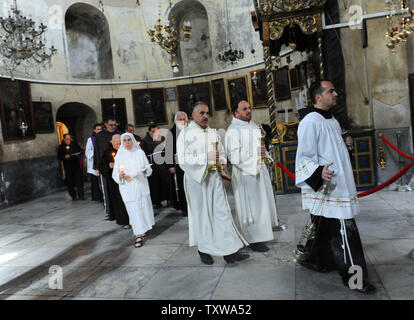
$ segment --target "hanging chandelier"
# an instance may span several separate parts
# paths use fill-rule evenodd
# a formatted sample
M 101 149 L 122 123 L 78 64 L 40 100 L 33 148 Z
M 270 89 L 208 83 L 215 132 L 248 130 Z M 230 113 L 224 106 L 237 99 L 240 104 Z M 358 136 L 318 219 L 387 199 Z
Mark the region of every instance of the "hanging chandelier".
M 57 51 L 53 46 L 49 48 L 49 52 L 47 52 L 46 45 L 45 32 L 48 27 L 41 23 L 38 30 L 35 29 L 35 23 L 34 21 L 23 16 L 17 8 L 16 0 L 14 0 L 14 7 L 11 8 L 12 14 L 5 18 L 0 17 L 0 23 L 3 31 L 0 36 L 0 55 L 7 59 L 2 59 L 2 61 L 5 66 L 11 73 L 20 65 L 25 62 L 30 64 L 31 63 L 44 64 L 49 61 L 51 58 Z
M 179 72 L 179 65 L 177 61 L 177 50 L 181 41 L 185 42 L 189 41 L 191 33 L 192 28 L 190 22 L 184 22 L 182 29 L 184 33 L 183 37 L 180 37 L 179 33 L 176 29 L 176 23 L 175 19 L 173 15 L 171 15 L 171 21 L 167 20 L 164 25 L 161 22 L 161 6 L 160 4 L 159 17 L 155 26 L 154 24 L 154 29 L 149 29 L 147 32 L 150 37 L 152 43 L 156 43 L 170 55 L 171 55 L 173 72 L 175 73 Z M 171 0 L 169 3 L 171 9 Z M 165 32 L 163 35 L 163 28 Z
M 224 51 L 224 52 L 219 54 L 218 57 L 219 60 L 225 62 L 231 62 L 232 65 L 235 61 L 240 60 L 244 58 L 244 51 L 240 49 L 236 50 L 232 50 L 232 43 L 233 42 L 229 41 L 229 49 Z M 226 9 L 227 29 L 227 37 L 229 37 L 229 25 L 228 9 L 227 0 L 226 1 Z
M 232 48 L 232 44 L 233 43 L 229 42 L 229 50 L 224 51 L 224 53 L 220 54 L 219 53 L 218 59 L 224 62 L 230 62 L 232 63 L 236 61 L 236 60 L 243 59 L 244 57 L 244 51 L 240 49 L 238 50 L 233 50 Z
M 386 46 L 391 50 L 392 54 L 395 54 L 395 49 L 401 44 L 405 45 L 408 38 L 414 30 L 414 10 L 410 10 L 409 6 L 408 1 L 404 0 L 387 0 L 388 8 L 388 14 L 386 18 L 388 26 L 388 29 L 386 33 L 386 39 L 387 41 Z

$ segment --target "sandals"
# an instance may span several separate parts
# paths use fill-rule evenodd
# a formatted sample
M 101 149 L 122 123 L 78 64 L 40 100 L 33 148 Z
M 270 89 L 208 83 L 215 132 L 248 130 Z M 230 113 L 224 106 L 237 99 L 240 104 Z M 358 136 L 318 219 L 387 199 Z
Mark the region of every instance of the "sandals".
M 131 225 L 124 225 L 122 228 L 126 229 L 130 229 L 131 227 Z
M 141 235 L 137 235 L 135 239 L 135 242 L 134 247 L 137 248 L 142 247 L 143 243 L 143 236 Z
M 110 220 L 110 216 L 108 215 L 106 215 L 104 219 L 105 220 Z

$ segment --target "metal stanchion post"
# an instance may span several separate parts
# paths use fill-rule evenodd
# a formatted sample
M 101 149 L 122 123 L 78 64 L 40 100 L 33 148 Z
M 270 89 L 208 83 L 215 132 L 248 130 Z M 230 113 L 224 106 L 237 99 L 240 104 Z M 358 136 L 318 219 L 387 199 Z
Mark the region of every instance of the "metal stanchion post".
M 403 176 L 401 176 L 400 180 L 400 184 L 397 190 L 400 192 L 404 192 L 411 191 L 413 190 L 411 186 L 404 183 Z M 397 139 L 397 148 L 400 149 L 401 149 L 401 131 L 397 131 L 396 133 Z M 402 170 L 403 164 L 404 166 L 404 161 L 401 155 L 398 156 L 399 162 L 399 170 Z

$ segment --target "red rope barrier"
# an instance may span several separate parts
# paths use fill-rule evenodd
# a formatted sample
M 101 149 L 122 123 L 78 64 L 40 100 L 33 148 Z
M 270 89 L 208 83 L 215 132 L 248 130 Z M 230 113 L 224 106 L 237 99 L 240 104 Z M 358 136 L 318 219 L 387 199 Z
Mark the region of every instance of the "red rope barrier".
M 407 154 L 402 151 L 395 146 L 383 135 L 381 136 L 382 140 L 383 140 L 393 149 L 403 156 L 411 160 L 414 160 L 414 157 Z
M 279 161 L 278 163 L 277 161 L 277 165 L 293 180 L 295 180 L 295 175 L 291 172 Z
M 363 197 L 378 191 L 386 187 L 395 181 L 403 175 L 412 167 L 414 163 L 412 162 L 407 165 L 399 172 L 394 176 L 382 184 L 374 188 L 361 193 L 357 195 L 359 197 L 357 198 Z M 295 180 L 295 175 L 288 170 L 281 162 L 276 163 L 291 179 Z
M 413 165 L 414 163 L 412 162 L 407 165 L 398 173 L 393 177 L 382 184 L 374 188 L 361 193 L 357 195 L 360 198 L 378 191 L 389 185 L 395 181 L 408 171 Z

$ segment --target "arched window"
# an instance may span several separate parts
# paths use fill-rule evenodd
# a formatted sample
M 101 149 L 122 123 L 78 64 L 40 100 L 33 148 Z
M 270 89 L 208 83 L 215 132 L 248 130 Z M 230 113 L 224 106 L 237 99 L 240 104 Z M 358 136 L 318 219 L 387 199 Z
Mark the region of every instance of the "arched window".
M 109 29 L 107 21 L 102 12 L 96 8 L 90 5 L 82 3 L 76 3 L 67 10 L 65 17 L 65 21 L 67 41 L 71 71 L 72 77 L 82 79 L 114 79 L 114 74 L 112 56 L 112 52 Z
M 182 0 L 173 7 L 169 15 L 170 22 L 173 15 L 178 30 L 179 29 L 182 34 L 183 32 L 181 28 L 186 21 L 190 22 L 192 27 L 190 40 L 187 42 L 181 42 L 179 47 L 177 56 L 180 67 L 180 72 L 175 76 L 184 75 L 188 75 L 204 73 L 212 71 L 213 64 L 207 12 L 204 6 L 199 2 L 195 0 Z

